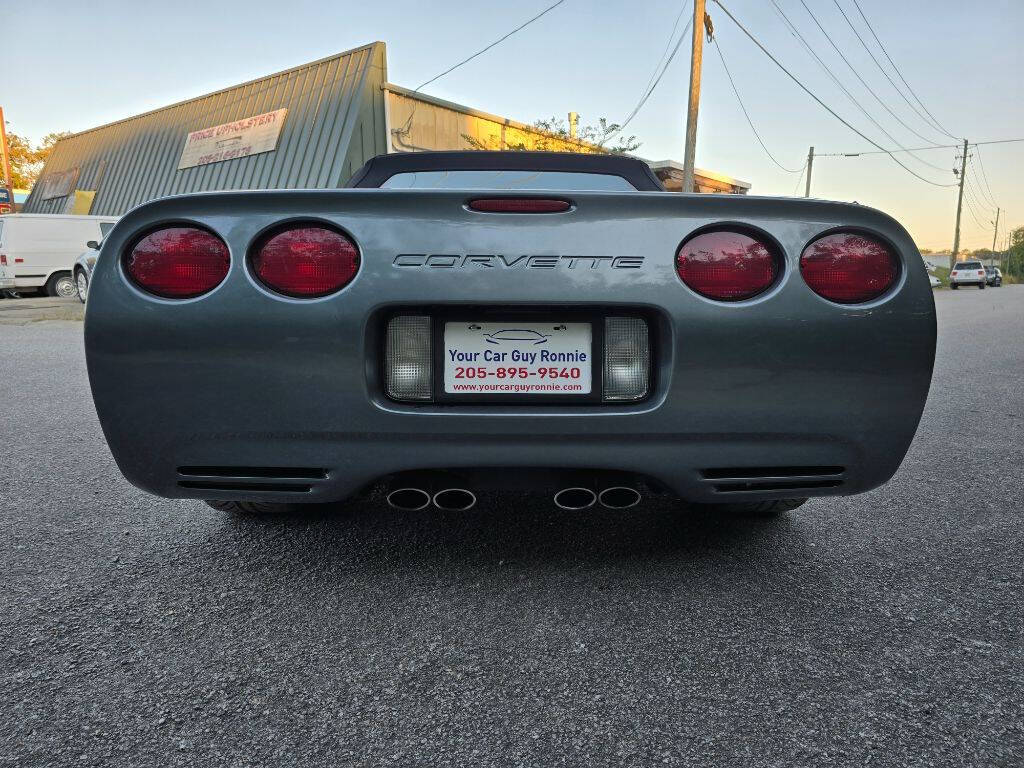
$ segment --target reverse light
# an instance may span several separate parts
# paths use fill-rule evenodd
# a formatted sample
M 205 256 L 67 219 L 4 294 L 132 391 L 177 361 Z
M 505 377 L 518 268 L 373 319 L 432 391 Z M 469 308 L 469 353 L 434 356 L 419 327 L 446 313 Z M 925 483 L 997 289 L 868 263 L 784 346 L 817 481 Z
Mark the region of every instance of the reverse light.
M 192 298 L 209 292 L 223 281 L 229 271 L 230 257 L 227 246 L 220 238 L 208 231 L 193 226 L 171 226 L 152 231 L 136 243 L 126 256 L 124 266 L 126 272 L 133 282 L 145 291 L 161 297 L 179 299 Z
M 650 353 L 647 323 L 640 317 L 606 317 L 605 322 L 603 377 L 603 399 L 607 401 L 629 401 L 638 400 L 647 395 L 650 375 Z
M 303 224 L 276 230 L 257 244 L 251 258 L 254 273 L 266 286 L 283 295 L 299 298 L 315 298 L 335 293 L 352 281 L 359 268 L 359 254 L 355 245 L 349 238 L 337 231 L 320 225 Z
M 701 233 L 683 243 L 676 254 L 676 269 L 679 276 L 688 287 L 705 297 L 721 301 L 739 301 L 751 298 L 763 292 L 775 282 L 779 272 L 780 259 L 768 244 L 750 235 L 741 232 L 721 230 Z
M 426 401 L 432 399 L 433 379 L 433 367 L 431 318 L 427 316 L 400 315 L 392 318 L 387 325 L 385 343 L 384 382 L 387 395 L 394 400 Z
M 899 262 L 889 246 L 877 239 L 868 235 L 846 232 L 826 235 L 810 243 L 804 250 L 800 258 L 800 270 L 806 284 L 816 293 L 826 299 L 843 304 L 862 303 L 879 297 L 891 287 L 899 275 Z

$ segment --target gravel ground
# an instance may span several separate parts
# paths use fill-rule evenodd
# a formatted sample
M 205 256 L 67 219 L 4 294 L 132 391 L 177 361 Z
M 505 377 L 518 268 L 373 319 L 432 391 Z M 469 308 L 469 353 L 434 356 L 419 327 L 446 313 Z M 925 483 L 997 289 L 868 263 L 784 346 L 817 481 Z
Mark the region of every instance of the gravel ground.
M 1024 640 L 1022 636 L 1024 287 L 938 294 L 940 337 L 936 374 L 919 435 L 895 480 L 870 494 L 813 502 L 770 523 L 688 515 L 657 505 L 624 512 L 560 513 L 545 499 L 487 500 L 471 513 L 402 515 L 367 503 L 345 516 L 271 524 L 231 518 L 198 503 L 149 497 L 124 482 L 109 455 L 88 394 L 79 322 L 41 322 L 0 327 L 5 419 L 0 429 L 0 552 L 0 764 L 23 766 L 459 765 L 478 766 L 800 765 L 1018 766 L 1024 763 Z

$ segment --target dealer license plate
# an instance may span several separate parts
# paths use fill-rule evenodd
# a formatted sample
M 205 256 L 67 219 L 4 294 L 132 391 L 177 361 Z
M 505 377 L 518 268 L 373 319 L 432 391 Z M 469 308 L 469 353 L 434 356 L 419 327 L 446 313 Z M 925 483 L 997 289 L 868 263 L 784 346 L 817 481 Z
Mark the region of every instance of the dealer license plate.
M 528 322 L 511 320 L 506 322 L 446 322 L 444 330 L 444 391 L 451 394 L 522 395 L 584 395 L 592 392 L 592 329 L 590 323 Z

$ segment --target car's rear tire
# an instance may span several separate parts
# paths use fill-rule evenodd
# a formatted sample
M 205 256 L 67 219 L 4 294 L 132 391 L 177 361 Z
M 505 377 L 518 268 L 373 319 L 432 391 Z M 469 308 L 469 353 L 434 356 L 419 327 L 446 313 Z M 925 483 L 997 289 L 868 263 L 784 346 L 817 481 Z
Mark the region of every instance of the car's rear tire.
M 86 303 L 89 285 L 89 278 L 84 269 L 77 269 L 75 275 L 76 291 L 79 299 L 84 304 Z
M 952 290 L 956 290 L 958 289 L 958 285 L 955 283 L 950 283 L 950 289 Z
M 751 502 L 739 502 L 716 504 L 691 505 L 690 507 L 715 514 L 739 517 L 766 518 L 774 518 L 784 513 L 798 508 L 809 500 L 805 498 L 793 498 Z
M 987 286 L 983 283 L 979 284 L 979 290 L 984 290 L 986 287 Z
M 76 295 L 77 289 L 73 278 L 70 272 L 59 272 L 51 276 L 47 282 L 45 288 L 45 293 L 51 297 L 70 298 Z

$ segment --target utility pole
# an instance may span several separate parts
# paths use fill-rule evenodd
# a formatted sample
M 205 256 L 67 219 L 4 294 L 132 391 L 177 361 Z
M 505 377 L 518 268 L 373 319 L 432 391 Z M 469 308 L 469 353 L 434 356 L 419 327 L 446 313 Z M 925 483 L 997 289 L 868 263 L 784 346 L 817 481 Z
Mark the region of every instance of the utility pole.
M 11 178 L 9 155 L 3 110 L 0 106 L 0 186 L 4 191 L 0 204 L 0 214 L 14 211 L 13 184 Z
M 703 37 L 705 29 L 705 0 L 694 0 L 694 17 L 692 27 L 692 45 L 689 95 L 684 153 L 684 173 L 681 192 L 693 193 L 695 183 L 694 174 L 696 140 L 701 78 Z
M 964 139 L 959 177 L 959 184 L 958 203 L 956 217 L 956 223 L 953 249 L 950 258 L 950 270 L 955 265 L 960 242 L 960 226 L 966 170 L 966 166 L 968 149 L 968 140 Z
M 805 198 L 809 198 L 811 185 L 811 175 L 813 166 L 814 148 L 812 145 L 809 149 L 807 160 L 807 168 L 805 192 Z
M 997 215 L 994 224 L 995 228 L 994 230 L 992 250 L 992 255 L 990 258 L 990 266 L 992 265 L 994 260 L 997 237 L 999 223 L 1000 209 L 1001 208 L 997 207 Z

